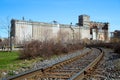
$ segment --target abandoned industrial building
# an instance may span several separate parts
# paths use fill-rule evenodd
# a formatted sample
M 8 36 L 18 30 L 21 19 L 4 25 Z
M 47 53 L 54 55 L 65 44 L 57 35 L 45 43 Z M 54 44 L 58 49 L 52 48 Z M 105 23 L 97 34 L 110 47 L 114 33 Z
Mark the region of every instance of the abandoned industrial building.
M 31 21 L 20 20 L 12 19 L 11 22 L 11 34 L 10 34 L 13 39 L 14 37 L 14 44 L 23 43 L 27 41 L 36 40 L 44 41 L 47 40 L 52 40 L 54 39 L 56 41 L 60 41 L 62 40 L 63 42 L 67 42 L 75 40 L 75 41 L 79 41 L 79 40 L 87 38 L 87 39 L 92 40 L 98 40 L 105 41 L 109 40 L 108 34 L 109 28 L 109 24 L 107 23 L 96 22 L 90 21 L 90 16 L 86 15 L 81 15 L 78 17 L 78 21 L 77 25 L 67 24 L 69 25 L 65 24 L 60 24 L 56 22 L 52 23 L 37 22 Z

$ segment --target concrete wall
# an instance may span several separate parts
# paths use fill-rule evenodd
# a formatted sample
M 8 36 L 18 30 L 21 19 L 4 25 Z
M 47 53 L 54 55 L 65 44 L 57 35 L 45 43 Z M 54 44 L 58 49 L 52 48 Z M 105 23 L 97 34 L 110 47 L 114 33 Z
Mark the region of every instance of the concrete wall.
M 87 27 L 81 27 L 80 31 L 81 33 L 81 39 L 87 38 L 90 39 L 90 29 Z
M 16 22 L 15 26 L 18 26 L 16 27 L 15 28 L 15 37 L 16 41 L 21 43 L 25 41 L 30 41 L 32 37 L 32 26 L 33 25 L 22 22 Z
M 107 39 L 108 37 L 108 23 L 91 22 L 90 20 L 90 16 L 84 15 L 83 16 L 79 16 L 79 19 L 78 26 L 63 24 L 52 23 L 36 22 L 31 21 L 17 20 L 12 20 L 11 23 L 11 36 L 13 36 L 16 42 L 16 43 L 20 43 L 21 41 L 21 43 L 25 41 L 38 40 L 42 41 L 54 39 L 56 42 L 61 41 L 66 43 L 69 42 L 80 41 L 81 39 L 85 39 L 85 38 L 89 39 L 92 38 L 94 40 L 103 40 L 103 41 Z M 98 31 L 95 30 L 97 29 Z M 81 26 L 82 25 L 84 26 Z
M 15 27 L 15 31 L 12 32 L 15 32 L 15 38 L 17 43 L 26 41 L 35 40 L 39 40 L 41 41 L 54 39 L 56 42 L 61 41 L 65 43 L 70 42 L 78 41 L 78 40 L 86 38 L 90 39 L 90 31 L 88 27 L 82 27 L 76 26 L 78 27 L 74 26 L 69 27 L 71 26 L 70 25 L 60 24 L 52 24 L 39 22 L 35 22 L 19 21 L 15 21 L 14 24 L 15 24 L 14 29 Z

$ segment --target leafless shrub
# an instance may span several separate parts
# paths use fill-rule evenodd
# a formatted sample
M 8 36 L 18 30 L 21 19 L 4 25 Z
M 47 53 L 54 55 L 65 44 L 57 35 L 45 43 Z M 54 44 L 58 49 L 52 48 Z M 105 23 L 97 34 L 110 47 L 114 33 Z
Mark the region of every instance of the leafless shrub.
M 33 41 L 31 42 L 27 44 L 26 43 L 23 49 L 23 50 L 20 51 L 20 59 L 28 59 L 35 58 L 39 56 L 44 58 L 48 58 L 54 55 L 58 55 L 66 53 L 73 51 L 82 49 L 84 47 L 80 44 L 69 44 L 55 43 L 53 41 L 49 41 L 45 42 L 47 41 L 43 42 L 37 41 Z
M 120 43 L 116 44 L 114 48 L 114 52 L 120 54 Z
M 120 54 L 120 43 L 113 42 L 115 43 L 98 43 L 86 45 L 86 47 L 96 47 L 109 48 L 114 50 L 114 52 Z
M 96 43 L 92 43 L 88 45 L 85 46 L 90 47 L 98 47 L 109 48 L 113 49 L 114 48 L 114 44 L 113 43 L 109 43 L 99 42 L 101 43 L 98 42 Z
M 32 41 L 32 42 L 25 44 L 23 50 L 20 51 L 20 58 L 22 59 L 29 58 L 27 59 L 33 58 L 39 55 L 39 53 L 38 53 L 41 47 L 39 46 L 41 46 L 41 42 L 37 41 Z

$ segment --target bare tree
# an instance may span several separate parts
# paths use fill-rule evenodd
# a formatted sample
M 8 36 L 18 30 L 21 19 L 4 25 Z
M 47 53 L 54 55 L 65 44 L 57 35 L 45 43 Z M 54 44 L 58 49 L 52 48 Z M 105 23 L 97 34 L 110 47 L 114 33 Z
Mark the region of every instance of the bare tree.
M 58 42 L 63 43 L 69 43 L 70 41 L 70 36 L 69 32 L 65 31 L 59 31 L 58 33 L 57 40 L 58 38 Z
M 4 42 L 6 46 L 7 43 L 8 49 L 9 52 L 10 48 L 10 21 L 8 16 L 6 19 L 7 20 L 1 21 L 0 28 L 1 30 L 2 28 L 1 33 L 2 31 L 2 35 L 6 35 L 7 33 L 7 37 L 8 39 L 6 44 L 5 42 L 7 41 Z
M 41 36 L 42 41 L 45 41 L 46 42 L 50 40 L 51 38 L 52 40 L 52 30 L 48 28 L 44 28 L 41 34 L 42 38 Z

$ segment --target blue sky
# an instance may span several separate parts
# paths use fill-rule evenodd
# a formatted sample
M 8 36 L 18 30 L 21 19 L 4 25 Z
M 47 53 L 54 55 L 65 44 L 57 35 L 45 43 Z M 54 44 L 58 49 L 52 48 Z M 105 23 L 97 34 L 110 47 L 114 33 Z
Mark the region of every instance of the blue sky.
M 90 16 L 90 20 L 92 21 L 101 22 L 109 22 L 110 24 L 110 31 L 119 30 L 120 30 L 120 0 L 0 0 L 0 37 L 7 37 L 7 33 L 6 29 L 1 29 L 2 26 L 2 28 L 6 26 L 7 26 L 9 22 L 12 18 L 17 19 L 22 19 L 23 15 L 26 21 L 30 19 L 34 21 L 46 22 L 50 23 L 54 20 L 58 21 L 59 23 L 66 24 L 70 24 L 71 21 L 74 24 L 78 22 L 78 16 L 82 14 L 86 14 Z

